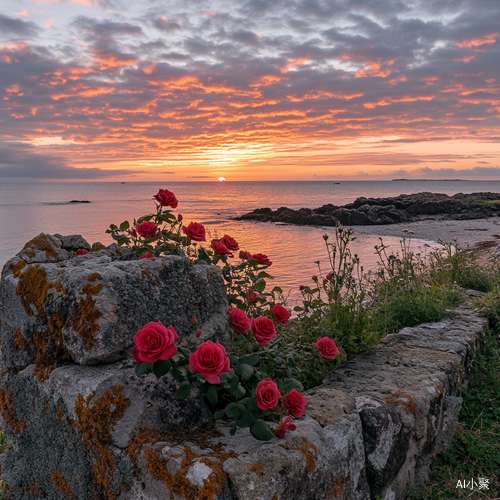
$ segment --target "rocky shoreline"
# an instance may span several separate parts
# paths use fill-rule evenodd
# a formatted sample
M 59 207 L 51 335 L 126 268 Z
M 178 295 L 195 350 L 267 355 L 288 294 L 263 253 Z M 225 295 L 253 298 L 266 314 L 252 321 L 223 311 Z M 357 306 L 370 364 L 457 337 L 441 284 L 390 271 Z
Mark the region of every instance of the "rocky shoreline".
M 425 192 L 408 195 L 404 194 L 396 197 L 380 198 L 372 198 L 360 197 L 353 202 L 342 206 L 327 204 L 315 209 L 303 208 L 296 210 L 285 207 L 281 207 L 274 211 L 270 208 L 260 208 L 235 219 L 239 220 L 253 220 L 263 222 L 276 222 L 300 225 L 323 226 L 334 226 L 338 223 L 345 225 L 385 225 L 427 220 L 464 220 L 481 219 L 496 217 L 500 214 L 500 193 L 486 192 L 481 192 L 466 194 L 460 193 L 450 196 L 445 194 Z M 491 203 L 499 200 L 499 204 Z

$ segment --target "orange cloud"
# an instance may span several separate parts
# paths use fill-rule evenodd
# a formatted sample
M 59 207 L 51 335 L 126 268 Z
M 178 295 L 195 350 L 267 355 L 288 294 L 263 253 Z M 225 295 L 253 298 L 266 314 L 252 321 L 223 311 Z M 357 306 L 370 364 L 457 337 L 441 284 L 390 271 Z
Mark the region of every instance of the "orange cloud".
M 494 33 L 485 36 L 485 37 L 479 39 L 465 40 L 461 42 L 456 43 L 457 46 L 463 48 L 468 47 L 466 48 L 478 47 L 483 45 L 492 44 L 496 42 L 496 37 L 498 37 L 500 33 Z

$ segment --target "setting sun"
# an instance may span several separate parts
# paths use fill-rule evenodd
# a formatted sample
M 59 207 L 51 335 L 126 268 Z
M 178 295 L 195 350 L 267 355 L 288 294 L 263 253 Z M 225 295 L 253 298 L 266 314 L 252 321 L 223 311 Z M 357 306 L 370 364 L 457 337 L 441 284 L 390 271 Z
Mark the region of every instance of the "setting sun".
M 219 177 L 218 180 L 220 182 L 224 182 L 225 180 L 225 178 L 223 177 Z

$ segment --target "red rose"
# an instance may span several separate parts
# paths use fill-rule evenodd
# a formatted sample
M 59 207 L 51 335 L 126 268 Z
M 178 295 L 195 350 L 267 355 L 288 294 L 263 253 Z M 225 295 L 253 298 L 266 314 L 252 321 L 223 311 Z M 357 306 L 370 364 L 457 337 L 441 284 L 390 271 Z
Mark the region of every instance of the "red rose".
M 332 273 L 328 273 L 326 276 L 326 280 L 331 281 L 332 281 L 334 277 Z
M 256 254 L 251 255 L 251 258 L 256 259 L 258 262 L 258 264 L 268 266 L 268 267 L 272 265 L 272 262 L 268 259 L 267 255 L 260 253 Z
M 236 241 L 235 239 L 228 235 L 224 235 L 220 240 L 220 242 L 226 246 L 230 251 L 235 251 L 239 250 L 239 245 Z
M 183 218 L 182 214 L 179 213 L 177 216 L 177 221 L 180 222 L 184 219 Z
M 276 333 L 274 322 L 270 319 L 265 316 L 260 316 L 251 320 L 251 329 L 254 336 L 258 344 L 264 347 L 271 340 L 275 337 Z
M 129 228 L 129 233 L 132 237 L 137 238 L 137 232 L 135 228 L 131 228 L 130 230 Z
M 159 320 L 157 323 L 151 322 L 146 325 L 140 330 L 136 334 L 134 338 L 135 346 L 131 353 L 138 364 L 147 363 L 153 363 L 159 360 L 168 360 L 176 354 L 177 349 L 174 343 L 178 336 L 172 326 L 166 328 Z
M 189 369 L 194 373 L 198 373 L 204 376 L 207 381 L 212 384 L 216 384 L 220 383 L 219 376 L 230 371 L 230 360 L 226 353 L 225 347 L 218 342 L 214 343 L 209 340 L 199 345 L 196 351 L 189 356 Z
M 318 350 L 320 355 L 324 358 L 329 360 L 333 360 L 337 356 L 339 352 L 334 340 L 327 337 L 321 338 L 319 336 L 315 345 Z
M 156 256 L 148 252 L 146 253 L 140 257 L 139 256 L 139 260 L 141 259 L 152 258 Z
M 257 406 L 262 410 L 269 410 L 275 408 L 278 404 L 279 399 L 281 395 L 278 389 L 277 384 L 268 377 L 258 384 L 255 390 L 255 394 L 257 402 Z
M 178 205 L 178 201 L 173 193 L 168 190 L 164 189 L 159 189 L 158 193 L 154 196 L 154 197 L 162 207 L 166 207 L 169 206 L 175 209 Z
M 87 254 L 88 252 L 88 250 L 84 249 L 80 249 L 74 254 L 77 256 L 82 256 Z
M 303 291 L 309 288 L 308 286 L 304 285 L 300 285 L 299 288 L 300 291 Z
M 138 234 L 143 238 L 148 239 L 153 238 L 157 235 L 158 230 L 157 226 L 152 222 L 151 221 L 147 222 L 143 222 L 137 225 L 136 228 Z
M 300 417 L 302 416 L 307 403 L 303 395 L 294 389 L 290 393 L 286 395 L 284 399 L 285 405 L 287 409 L 290 413 L 296 417 Z
M 261 296 L 250 289 L 248 289 L 247 292 L 247 299 L 250 304 L 255 304 L 260 302 L 261 298 Z
M 274 427 L 273 431 L 277 437 L 284 438 L 287 431 L 292 431 L 296 430 L 296 427 L 294 423 L 293 424 L 293 419 L 289 416 L 285 416 L 276 427 Z
M 183 231 L 191 240 L 200 242 L 202 241 L 206 241 L 206 234 L 205 229 L 203 225 L 195 222 L 191 222 L 187 227 L 183 225 Z
M 312 279 L 312 281 L 316 282 L 318 279 L 319 278 L 315 275 L 313 275 L 311 279 Z
M 241 309 L 230 308 L 226 311 L 230 314 L 229 321 L 230 325 L 231 325 L 236 333 L 245 333 L 249 331 L 250 327 L 250 320 L 247 316 Z
M 247 260 L 251 258 L 251 256 L 250 252 L 241 250 L 239 253 L 239 258 L 242 260 Z
M 291 316 L 291 313 L 281 305 L 277 304 L 271 310 L 271 312 L 277 322 L 283 324 L 287 324 L 288 320 Z
M 218 254 L 222 256 L 232 256 L 232 255 L 231 251 L 227 248 L 227 246 L 223 244 L 220 240 L 213 240 L 211 244 L 212 249 Z

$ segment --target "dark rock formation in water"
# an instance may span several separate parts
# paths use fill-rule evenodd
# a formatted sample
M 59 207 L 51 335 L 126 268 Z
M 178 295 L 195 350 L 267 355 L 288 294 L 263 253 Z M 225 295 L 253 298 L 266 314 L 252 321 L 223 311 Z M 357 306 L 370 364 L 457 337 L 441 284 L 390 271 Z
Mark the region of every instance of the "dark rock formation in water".
M 282 207 L 274 211 L 269 208 L 260 208 L 238 218 L 237 220 L 254 220 L 262 222 L 279 222 L 299 225 L 330 226 L 335 226 L 338 222 L 343 225 L 383 225 L 429 219 L 436 220 L 459 220 L 480 219 L 497 216 L 500 210 L 500 205 L 488 203 L 500 199 L 500 193 L 482 192 L 467 194 L 459 193 L 452 196 L 438 193 L 423 192 L 409 195 L 403 194 L 397 197 L 381 198 L 373 198 L 359 197 L 352 203 L 341 206 L 327 204 L 315 209 L 303 208 L 295 210 L 286 207 Z

